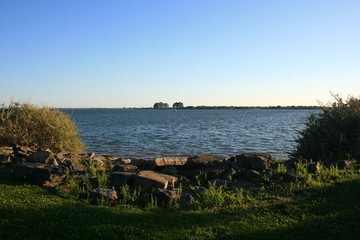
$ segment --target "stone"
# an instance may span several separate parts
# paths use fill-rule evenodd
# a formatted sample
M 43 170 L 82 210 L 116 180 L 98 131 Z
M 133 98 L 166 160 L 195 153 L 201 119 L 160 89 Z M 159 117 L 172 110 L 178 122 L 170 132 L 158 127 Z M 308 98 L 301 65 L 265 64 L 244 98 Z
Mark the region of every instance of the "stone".
M 282 175 L 284 179 L 284 181 L 289 182 L 294 182 L 304 179 L 304 177 L 302 177 L 302 176 L 292 172 L 285 172 L 287 173 L 282 173 Z
M 38 151 L 30 155 L 27 159 L 29 162 L 46 163 L 47 163 L 47 161 L 53 157 L 53 153 L 48 151 Z
M 271 168 L 271 158 L 272 158 L 270 154 L 262 153 L 243 153 L 245 154 L 237 155 L 234 160 L 238 163 L 239 167 L 248 169 L 257 170 L 265 170 Z
M 66 162 L 66 166 L 68 167 L 71 172 L 75 172 L 79 173 L 84 172 L 87 170 L 87 166 L 83 164 L 76 161 L 68 160 Z
M 171 166 L 167 167 L 163 167 L 165 168 L 161 169 L 161 173 L 169 175 L 176 176 L 178 175 L 178 172 L 176 168 L 177 167 Z
M 106 201 L 107 202 L 116 202 L 116 201 L 118 198 L 117 192 L 112 188 L 96 188 L 90 191 L 90 199 L 92 204 L 95 204 L 102 200 Z
M 138 169 L 143 170 L 149 170 L 153 168 L 153 161 L 151 161 L 143 159 L 131 159 L 131 162 L 128 164 L 134 165 L 138 167 Z
M 25 163 L 23 164 L 13 164 L 9 166 L 10 173 L 16 177 L 22 178 L 24 179 L 28 179 L 39 185 L 53 187 L 60 183 L 65 177 L 67 173 L 65 166 L 54 166 L 46 164 L 36 163 Z
M 341 160 L 336 162 L 336 167 L 337 165 L 338 169 L 345 169 L 350 168 L 352 164 L 351 161 L 347 160 Z
M 2 146 L 0 148 L 0 155 L 4 155 L 7 156 L 13 153 L 14 152 L 12 147 Z
M 114 167 L 113 171 L 114 169 L 114 171 L 129 172 L 135 172 L 137 170 L 137 166 L 128 164 L 115 164 Z
M 155 167 L 176 166 L 181 166 L 185 165 L 188 160 L 188 158 L 186 157 L 163 157 L 161 158 L 155 158 L 153 162 Z
M 1 154 L 0 155 L 0 163 L 4 163 L 11 162 L 11 159 L 9 155 Z
M 115 163 L 126 164 L 131 164 L 131 161 L 133 161 L 129 158 L 120 158 L 113 160 Z
M 312 163 L 314 164 L 309 164 L 307 168 L 308 173 L 310 173 L 315 174 L 320 172 L 322 167 L 320 163 Z
M 225 161 L 225 157 L 214 155 L 195 155 L 197 156 L 190 157 L 184 166 L 187 168 L 195 169 L 208 167 L 211 166 L 217 165 Z
M 141 187 L 141 189 L 146 190 L 153 188 L 159 188 L 166 189 L 169 187 L 174 187 L 174 185 L 177 180 L 177 178 L 173 176 L 147 170 L 142 170 L 144 171 L 141 171 L 136 175 L 134 179 L 134 183 L 135 187 Z
M 158 188 L 156 194 L 157 202 L 158 206 L 169 206 L 173 200 L 174 201 L 175 201 L 179 199 L 180 197 L 178 194 L 178 189 L 174 188 L 170 189 L 164 189 Z
M 254 170 L 246 169 L 242 172 L 242 176 L 248 180 L 254 182 L 252 181 L 256 181 L 256 180 L 261 178 L 261 174 L 258 171 Z
M 180 210 L 188 211 L 191 210 L 195 202 L 195 199 L 191 193 L 187 192 L 185 192 L 185 194 L 184 192 L 180 198 Z
M 123 186 L 127 184 L 128 185 L 132 185 L 134 179 L 135 173 L 126 172 L 122 172 L 116 171 L 110 174 L 110 182 L 113 186 L 118 187 L 119 187 Z

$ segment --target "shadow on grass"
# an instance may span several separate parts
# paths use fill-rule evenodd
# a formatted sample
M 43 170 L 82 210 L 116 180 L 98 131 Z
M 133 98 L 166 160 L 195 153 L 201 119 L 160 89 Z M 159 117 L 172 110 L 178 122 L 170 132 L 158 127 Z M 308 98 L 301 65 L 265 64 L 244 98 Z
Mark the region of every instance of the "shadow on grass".
M 129 207 L 106 207 L 83 204 L 70 200 L 60 199 L 60 204 L 42 203 L 40 198 L 35 197 L 32 201 L 39 201 L 35 206 L 28 207 L 25 205 L 12 207 L 0 206 L 0 239 L 359 239 L 360 213 L 359 203 L 360 199 L 360 181 L 350 181 L 338 184 L 318 192 L 313 192 L 290 203 L 281 203 L 269 206 L 252 207 L 210 212 L 187 212 L 164 210 L 141 210 Z M 44 198 L 50 197 L 51 194 L 44 194 Z M 1 180 L 0 184 L 6 184 Z

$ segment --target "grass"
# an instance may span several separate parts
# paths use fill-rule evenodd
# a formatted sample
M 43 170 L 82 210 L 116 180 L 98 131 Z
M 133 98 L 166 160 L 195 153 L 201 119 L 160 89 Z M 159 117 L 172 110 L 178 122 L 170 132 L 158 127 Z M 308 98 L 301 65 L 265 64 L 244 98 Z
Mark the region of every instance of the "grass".
M 214 208 L 197 211 L 184 212 L 172 209 L 152 208 L 143 209 L 125 204 L 110 206 L 89 205 L 87 201 L 73 198 L 68 198 L 60 194 L 55 194 L 37 186 L 29 185 L 8 177 L 0 177 L 0 239 L 139 239 L 360 239 L 360 204 L 360 171 L 355 169 L 346 171 L 340 170 L 331 170 L 331 174 L 335 176 L 332 180 L 315 185 L 303 183 L 298 186 L 304 190 L 302 194 L 290 194 L 270 185 L 263 188 L 242 191 L 240 195 L 243 199 L 242 203 L 229 205 L 221 209 Z

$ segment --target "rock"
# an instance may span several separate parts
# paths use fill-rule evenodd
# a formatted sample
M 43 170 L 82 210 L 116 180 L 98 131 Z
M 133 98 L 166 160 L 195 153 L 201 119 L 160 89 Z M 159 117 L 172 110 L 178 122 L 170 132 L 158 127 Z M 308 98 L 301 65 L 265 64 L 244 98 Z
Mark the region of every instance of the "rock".
M 131 159 L 130 165 L 134 165 L 138 167 L 138 169 L 143 170 L 149 170 L 153 168 L 153 161 L 151 161 L 143 159 Z
M 225 157 L 223 157 L 215 155 L 195 155 L 197 156 L 190 157 L 184 166 L 184 167 L 192 169 L 196 169 L 203 168 L 216 165 L 225 161 Z
M 42 167 L 38 167 L 37 171 L 34 172 L 34 176 L 36 180 L 37 184 L 44 186 L 50 187 L 54 187 L 63 181 L 63 180 L 66 176 L 66 168 L 62 166 L 52 167 L 54 166 L 40 166 Z
M 117 192 L 112 188 L 97 188 L 90 191 L 90 195 L 91 203 L 94 204 L 98 203 L 99 201 L 103 200 L 107 202 L 115 202 L 118 198 Z
M 188 160 L 188 158 L 186 157 L 164 157 L 162 158 L 155 158 L 153 162 L 155 167 L 176 166 L 181 166 L 185 165 Z
M 30 162 L 43 163 L 47 163 L 49 159 L 51 159 L 53 157 L 53 153 L 52 153 L 48 151 L 38 151 L 30 155 L 27 159 Z
M 309 164 L 307 168 L 308 173 L 310 173 L 315 174 L 320 172 L 322 167 L 320 163 L 312 163 L 314 164 Z
M 151 188 L 159 188 L 166 189 L 169 187 L 174 187 L 174 185 L 177 180 L 177 178 L 173 176 L 159 173 L 157 172 L 143 170 L 145 171 L 141 171 L 135 176 L 134 181 L 134 185 L 137 187 L 141 187 L 141 189 L 146 190 L 147 190 Z
M 156 193 L 157 201 L 158 206 L 169 206 L 172 201 L 175 201 L 179 199 L 180 197 L 178 194 L 178 189 L 175 188 L 171 189 L 164 189 L 158 188 Z
M 113 161 L 117 159 L 109 155 L 102 155 L 103 159 L 104 160 L 109 161 Z
M 60 183 L 65 177 L 67 173 L 66 167 L 62 166 L 54 166 L 46 164 L 36 163 L 26 163 L 22 164 L 13 164 L 8 167 L 12 175 L 25 179 L 29 179 L 39 185 L 53 187 Z
M 178 171 L 177 171 L 176 167 L 170 166 L 168 167 L 163 167 L 165 168 L 161 169 L 161 173 L 169 175 L 176 176 L 178 175 Z
M 131 164 L 131 162 L 132 160 L 128 158 L 120 158 L 113 160 L 114 162 L 122 164 Z
M 129 172 L 135 172 L 137 170 L 137 166 L 133 165 L 125 164 L 115 164 L 114 167 L 113 171 L 114 169 L 114 171 Z
M 4 155 L 7 156 L 13 153 L 14 152 L 12 147 L 2 146 L 0 148 L 0 155 Z
M 235 160 L 238 164 L 240 168 L 243 168 L 257 170 L 265 170 L 271 168 L 271 156 L 270 154 L 262 153 L 246 153 L 242 154 L 235 157 Z
M 352 165 L 351 161 L 347 160 L 341 160 L 336 162 L 336 167 L 337 165 L 338 169 L 344 169 L 351 168 L 351 164 Z
M 30 152 L 34 152 L 34 150 L 32 148 L 25 146 L 16 145 L 13 149 L 15 151 L 21 151 L 26 153 Z
M 188 211 L 191 210 L 195 202 L 195 199 L 191 193 L 187 192 L 185 192 L 185 194 L 184 192 L 180 198 L 180 210 Z
M 4 163 L 11 162 L 11 160 L 10 155 L 0 154 L 0 163 Z
M 299 181 L 305 178 L 303 177 L 302 176 L 292 172 L 285 172 L 287 173 L 282 173 L 282 175 L 284 179 L 284 181 L 289 182 L 294 182 Z
M 119 187 L 123 186 L 127 184 L 128 185 L 132 185 L 134 179 L 135 173 L 126 172 L 122 172 L 116 171 L 110 174 L 110 182 L 113 186 L 118 187 Z
M 55 160 L 57 159 L 51 159 L 46 163 L 48 164 L 58 166 L 59 165 L 57 161 Z
M 78 162 L 74 161 L 70 161 L 72 160 L 68 161 L 67 162 L 66 164 L 67 166 L 71 172 L 81 173 L 86 171 L 87 170 L 87 166 Z
M 248 169 L 246 169 L 242 172 L 242 176 L 248 180 L 253 182 L 256 181 L 256 180 L 261 178 L 261 174 L 257 171 Z

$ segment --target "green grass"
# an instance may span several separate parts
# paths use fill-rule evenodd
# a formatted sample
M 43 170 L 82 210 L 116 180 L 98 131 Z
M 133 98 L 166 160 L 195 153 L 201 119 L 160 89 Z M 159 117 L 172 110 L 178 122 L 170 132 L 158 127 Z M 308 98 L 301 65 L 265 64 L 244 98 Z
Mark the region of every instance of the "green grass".
M 0 239 L 127 239 L 294 239 L 360 239 L 360 233 L 360 175 L 359 170 L 352 170 L 347 173 L 342 172 L 337 180 L 322 184 L 315 189 L 310 186 L 305 189 L 302 195 L 278 193 L 269 191 L 276 189 L 270 187 L 268 191 L 260 190 L 251 195 L 250 190 L 243 194 L 245 199 L 242 204 L 228 206 L 227 208 L 185 212 L 172 209 L 162 209 L 154 208 L 142 209 L 128 205 L 106 206 L 90 205 L 86 200 L 79 200 L 52 193 L 40 187 L 26 184 L 7 177 L 0 177 Z

